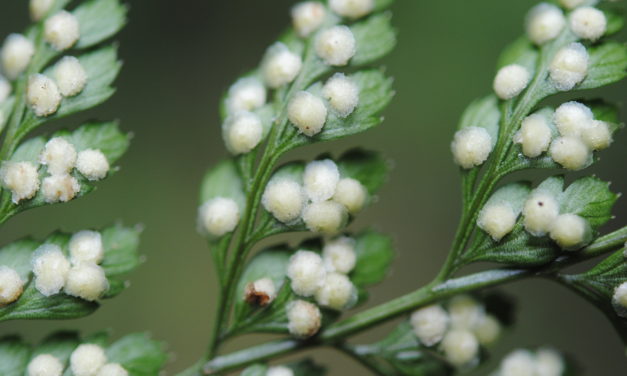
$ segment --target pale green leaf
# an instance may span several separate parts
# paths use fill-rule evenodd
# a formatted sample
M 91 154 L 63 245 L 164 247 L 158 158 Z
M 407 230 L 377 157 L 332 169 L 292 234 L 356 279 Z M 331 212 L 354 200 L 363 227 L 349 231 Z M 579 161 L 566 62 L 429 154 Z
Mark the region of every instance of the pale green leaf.
M 389 267 L 394 256 L 394 251 L 391 237 L 384 235 L 370 230 L 355 236 L 357 261 L 354 269 L 350 275 L 351 280 L 357 287 L 366 287 L 381 282 L 385 277 L 389 271 Z
M 627 74 L 627 46 L 621 43 L 610 41 L 595 47 L 589 48 L 588 51 L 590 57 L 589 62 L 589 66 L 587 75 L 585 79 L 581 84 L 577 86 L 577 89 L 590 89 L 605 86 L 623 79 Z
M 206 173 L 203 179 L 201 187 L 200 200 L 200 204 L 217 197 L 221 197 L 233 199 L 238 205 L 243 212 L 246 202 L 246 197 L 243 188 L 243 184 L 235 163 L 231 160 L 225 160 L 212 168 Z
M 73 13 L 79 21 L 80 29 L 80 38 L 75 48 L 85 49 L 103 41 L 117 33 L 126 24 L 126 19 L 127 7 L 118 0 L 91 0 L 85 2 L 76 8 Z
M 361 22 L 355 24 L 350 27 L 355 37 L 356 43 L 356 52 L 350 63 L 351 66 L 362 66 L 373 62 L 388 54 L 394 47 L 396 43 L 396 33 L 391 24 L 391 13 L 387 12 L 380 14 L 376 14 Z

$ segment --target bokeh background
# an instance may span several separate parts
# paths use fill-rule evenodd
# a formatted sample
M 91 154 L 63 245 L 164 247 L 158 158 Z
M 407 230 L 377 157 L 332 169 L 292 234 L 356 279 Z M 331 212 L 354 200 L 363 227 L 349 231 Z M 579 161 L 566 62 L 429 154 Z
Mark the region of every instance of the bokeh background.
M 215 308 L 216 287 L 208 250 L 195 229 L 198 185 L 205 170 L 227 155 L 221 141 L 218 102 L 221 95 L 238 75 L 253 67 L 289 21 L 288 10 L 294 1 L 282 0 L 264 1 L 130 0 L 130 23 L 119 36 L 124 67 L 117 82 L 118 92 L 105 106 L 45 129 L 74 126 L 89 118 L 121 119 L 123 128 L 136 136 L 118 174 L 101 184 L 96 192 L 75 202 L 31 211 L 14 218 L 0 230 L 2 244 L 32 233 L 41 238 L 58 227 L 69 232 L 119 222 L 145 225 L 141 251 L 148 261 L 129 277 L 132 287 L 89 317 L 69 322 L 11 322 L 0 325 L 0 335 L 18 331 L 34 342 L 54 328 L 80 328 L 87 333 L 109 327 L 116 338 L 132 331 L 147 331 L 167 343 L 172 356 L 166 374 L 181 370 L 199 358 L 206 347 Z M 394 236 L 398 252 L 389 278 L 373 290 L 371 305 L 410 291 L 431 280 L 444 259 L 459 218 L 459 175 L 451 160 L 449 145 L 457 120 L 468 102 L 489 92 L 499 51 L 522 32 L 523 16 L 534 0 L 423 1 L 398 0 L 393 7 L 394 23 L 400 32 L 398 48 L 382 62 L 395 79 L 396 97 L 385 113 L 385 124 L 369 132 L 338 142 L 314 146 L 289 156 L 309 158 L 326 149 L 337 153 L 356 145 L 383 151 L 393 162 L 394 168 L 377 204 L 363 213 L 352 227 L 373 226 Z M 596 309 L 565 289 L 544 280 L 530 280 L 503 287 L 517 298 L 520 307 L 517 327 L 507 333 L 494 354 L 496 359 L 517 346 L 555 345 L 573 355 L 586 367 L 587 375 L 625 375 L 625 352 L 608 322 Z M 614 146 L 591 171 L 612 182 L 614 191 L 627 192 L 625 164 L 627 137 L 621 133 Z M 28 20 L 25 0 L 2 0 L 0 34 L 23 29 Z M 332 366 L 330 375 L 365 374 L 364 370 L 344 356 L 326 349 L 307 353 Z M 627 200 L 622 199 L 614 211 L 618 217 L 608 229 L 627 223 Z M 626 83 L 603 90 L 603 95 L 625 103 Z M 357 342 L 375 340 L 391 329 L 391 324 L 355 338 Z M 226 351 L 265 339 L 248 336 L 227 346 Z M 474 374 L 488 374 L 486 368 Z M 592 98 L 599 92 L 584 93 Z

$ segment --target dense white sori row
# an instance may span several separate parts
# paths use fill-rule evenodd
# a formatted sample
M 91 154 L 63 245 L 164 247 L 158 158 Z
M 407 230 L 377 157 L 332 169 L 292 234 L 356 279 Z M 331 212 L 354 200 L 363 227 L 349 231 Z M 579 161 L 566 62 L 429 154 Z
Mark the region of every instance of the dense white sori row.
M 80 344 L 72 353 L 70 357 L 70 369 L 73 376 L 128 376 L 129 372 L 124 367 L 117 363 L 107 363 L 107 357 L 103 348 L 95 344 Z M 51 354 L 40 354 L 33 358 L 29 363 L 27 369 L 27 376 L 59 376 L 63 375 L 64 365 L 58 358 Z
M 453 298 L 449 301 L 445 308 L 438 304 L 429 306 L 416 310 L 411 316 L 410 321 L 415 334 L 423 345 L 429 347 L 439 345 L 439 349 L 444 355 L 447 361 L 457 367 L 469 367 L 475 365 L 478 360 L 481 346 L 490 346 L 500 337 L 502 325 L 497 318 L 487 313 L 484 306 L 471 296 L 461 295 Z
M 39 165 L 31 162 L 5 162 L 0 170 L 0 181 L 3 187 L 12 192 L 12 201 L 16 204 L 23 200 L 33 198 L 41 188 L 44 201 L 48 203 L 66 202 L 74 198 L 80 191 L 81 187 L 79 182 L 71 173 L 75 167 L 86 179 L 93 181 L 103 179 L 108 173 L 110 166 L 106 157 L 99 149 L 87 149 L 77 152 L 73 144 L 62 137 L 54 137 L 46 143 L 39 157 L 39 164 L 46 166 L 48 175 L 40 181 L 39 171 Z
M 503 359 L 498 370 L 491 374 L 491 376 L 563 376 L 566 371 L 566 362 L 560 353 L 553 349 L 549 348 L 541 348 L 536 351 L 532 351 L 525 349 L 519 349 L 512 352 Z
M 32 257 L 32 271 L 34 275 L 35 288 L 44 296 L 51 296 L 63 292 L 69 295 L 90 301 L 94 301 L 102 296 L 109 286 L 104 270 L 98 265 L 102 262 L 104 255 L 104 250 L 100 232 L 85 230 L 76 233 L 70 238 L 69 246 L 70 260 L 68 260 L 59 246 L 55 244 L 46 243 L 36 249 Z M 17 271 L 3 264 L 0 268 L 0 307 L 17 301 L 23 292 L 26 281 L 22 279 Z
M 607 148 L 611 142 L 611 133 L 606 123 L 594 120 L 591 112 L 585 106 L 573 102 L 565 104 L 558 109 L 553 120 L 561 135 L 552 142 L 552 133 L 546 119 L 536 113 L 523 121 L 521 129 L 515 138 L 515 142 L 522 144 L 523 154 L 531 158 L 537 157 L 548 150 L 555 162 L 570 170 L 577 170 L 586 166 L 592 151 Z M 590 6 L 579 6 L 585 2 L 564 1 L 564 6 L 570 9 L 575 8 L 567 18 L 559 7 L 546 3 L 539 4 L 530 11 L 527 21 L 527 35 L 536 45 L 541 45 L 556 38 L 567 25 L 576 37 L 584 40 L 595 41 L 606 33 L 607 21 L 604 12 Z M 550 79 L 555 88 L 560 91 L 569 91 L 584 80 L 588 72 L 589 57 L 585 46 L 580 43 L 572 43 L 558 50 L 550 63 L 549 72 Z M 485 128 L 473 126 L 457 131 L 451 146 L 456 163 L 466 170 L 482 164 L 488 159 L 495 142 Z M 524 66 L 513 64 L 500 69 L 494 80 L 494 91 L 500 99 L 507 100 L 516 97 L 526 89 L 532 78 L 532 74 Z

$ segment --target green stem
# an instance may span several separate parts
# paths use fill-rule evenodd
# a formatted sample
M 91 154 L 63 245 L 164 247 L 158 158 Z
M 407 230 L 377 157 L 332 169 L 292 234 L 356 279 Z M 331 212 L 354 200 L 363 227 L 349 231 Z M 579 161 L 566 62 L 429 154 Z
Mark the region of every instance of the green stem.
M 395 370 L 391 367 L 386 364 L 377 361 L 368 356 L 357 353 L 354 347 L 347 344 L 340 344 L 335 346 L 336 349 L 344 353 L 361 364 L 369 370 L 374 374 L 381 376 L 387 376 L 396 374 Z

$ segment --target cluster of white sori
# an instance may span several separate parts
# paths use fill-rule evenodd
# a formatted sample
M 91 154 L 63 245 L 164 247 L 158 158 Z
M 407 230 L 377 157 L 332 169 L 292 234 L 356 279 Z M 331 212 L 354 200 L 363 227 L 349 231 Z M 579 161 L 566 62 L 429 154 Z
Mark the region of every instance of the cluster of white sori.
M 118 363 L 109 363 L 104 349 L 96 344 L 81 344 L 71 353 L 69 366 L 67 373 L 71 371 L 73 376 L 128 376 L 129 372 L 124 367 Z M 63 362 L 58 358 L 51 354 L 40 354 L 31 359 L 27 368 L 27 376 L 62 376 L 65 367 Z
M 347 237 L 340 237 L 325 243 L 321 254 L 307 250 L 299 250 L 293 254 L 289 261 L 286 273 L 290 280 L 292 291 L 301 298 L 309 298 L 316 303 L 300 299 L 290 302 L 287 307 L 288 328 L 291 334 L 297 337 L 306 338 L 316 334 L 320 328 L 321 318 L 320 306 L 339 311 L 349 308 L 357 302 L 357 291 L 350 279 L 349 274 L 354 269 L 357 260 L 354 239 Z
M 54 137 L 46 143 L 39 157 L 39 163 L 27 162 L 5 162 L 0 170 L 0 181 L 3 187 L 11 191 L 13 203 L 17 204 L 21 201 L 33 198 L 40 189 L 44 201 L 48 203 L 66 202 L 72 199 L 80 192 L 81 186 L 77 178 L 71 174 L 74 168 L 87 179 L 91 181 L 103 179 L 107 174 L 110 168 L 109 163 L 105 155 L 99 149 L 87 149 L 77 152 L 73 144 L 64 137 Z M 47 175 L 40 180 L 39 169 L 41 165 L 46 166 Z
M 307 164 L 304 171 L 302 184 L 295 178 L 280 173 L 272 178 L 267 185 L 262 198 L 262 203 L 265 209 L 269 212 L 279 221 L 288 225 L 297 223 L 301 219 L 311 232 L 333 235 L 337 233 L 346 225 L 349 214 L 353 215 L 359 212 L 365 205 L 368 195 L 367 189 L 358 180 L 348 177 L 342 177 L 336 163 L 329 159 L 313 161 Z
M 498 369 L 490 375 L 492 376 L 563 376 L 567 371 L 566 363 L 562 355 L 554 349 L 548 348 L 541 348 L 535 351 L 524 349 L 519 349 L 512 352 L 503 359 Z
M 453 298 L 444 306 L 436 304 L 419 309 L 412 314 L 410 320 L 414 332 L 422 345 L 429 347 L 437 347 L 443 354 L 446 360 L 455 367 L 470 367 L 478 362 L 481 346 L 490 346 L 500 337 L 502 325 L 496 317 L 486 312 L 484 305 L 469 295 L 461 295 Z
M 294 376 L 294 372 L 291 368 L 284 366 L 273 366 L 268 368 L 265 375 L 268 376 Z
M 623 282 L 616 287 L 613 294 L 612 301 L 614 308 L 618 315 L 624 318 L 627 318 L 627 282 Z M 627 260 L 627 241 L 624 247 L 624 255 Z

